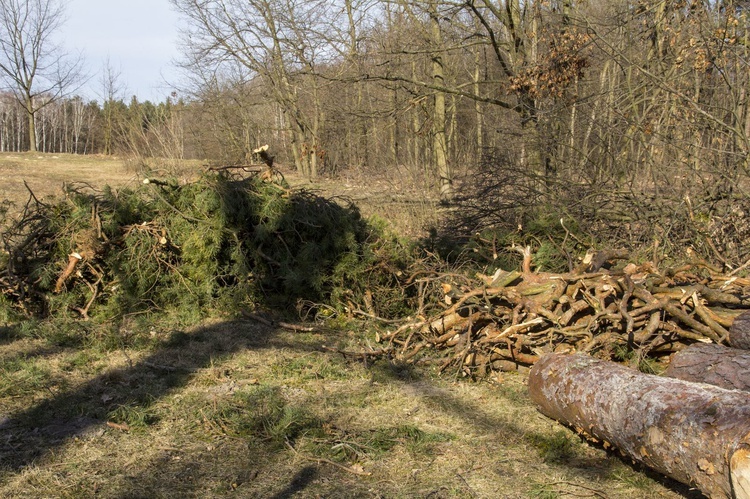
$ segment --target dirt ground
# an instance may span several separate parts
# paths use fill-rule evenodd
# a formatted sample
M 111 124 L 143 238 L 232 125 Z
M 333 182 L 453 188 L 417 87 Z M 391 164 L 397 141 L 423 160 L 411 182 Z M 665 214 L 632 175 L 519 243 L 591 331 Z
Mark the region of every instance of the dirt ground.
M 17 498 L 40 497 L 170 498 L 207 497 L 538 498 L 696 498 L 702 495 L 581 441 L 574 433 L 540 415 L 529 401 L 523 372 L 484 382 L 471 382 L 385 361 L 372 364 L 343 358 L 327 348 L 376 341 L 370 330 L 296 332 L 269 327 L 250 320 L 214 320 L 188 330 L 177 330 L 155 323 L 148 344 L 136 349 L 105 345 L 81 324 L 81 341 L 74 346 L 55 339 L 55 330 L 37 334 L 21 326 L 0 324 L 0 497 Z M 1 155 L 0 160 L 0 196 L 23 203 L 28 195 L 22 179 L 41 197 L 56 191 L 64 180 L 123 185 L 140 182 L 131 166 L 118 159 L 41 155 Z M 341 193 L 367 204 L 366 212 L 386 217 L 404 211 L 404 198 L 387 185 L 373 198 L 354 181 L 341 185 Z M 311 187 L 336 194 L 336 184 L 320 181 Z M 419 207 L 408 227 L 430 211 Z

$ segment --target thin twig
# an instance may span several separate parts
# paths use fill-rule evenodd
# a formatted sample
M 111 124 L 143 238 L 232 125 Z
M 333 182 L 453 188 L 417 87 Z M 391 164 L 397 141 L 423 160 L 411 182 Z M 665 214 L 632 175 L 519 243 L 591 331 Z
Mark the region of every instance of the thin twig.
M 309 456 L 298 451 L 294 448 L 288 440 L 284 442 L 290 450 L 297 456 L 302 458 L 308 461 L 320 464 L 327 464 L 352 474 L 360 476 L 370 476 L 372 473 L 346 466 L 331 460 L 325 458 Z

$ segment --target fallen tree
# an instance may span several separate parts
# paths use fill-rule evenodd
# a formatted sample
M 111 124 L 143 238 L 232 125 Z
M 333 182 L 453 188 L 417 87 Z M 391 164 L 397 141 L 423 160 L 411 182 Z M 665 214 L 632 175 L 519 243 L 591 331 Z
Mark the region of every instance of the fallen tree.
M 683 483 L 696 487 L 711 498 L 750 498 L 750 394 L 687 381 L 644 374 L 615 363 L 599 360 L 583 354 L 569 355 L 552 354 L 542 358 L 531 370 L 529 380 L 529 394 L 543 414 L 573 428 L 581 435 L 608 448 L 615 447 L 623 454 Z
M 706 383 L 724 388 L 750 391 L 750 352 L 714 344 L 696 343 L 673 355 L 664 376 L 695 382 Z

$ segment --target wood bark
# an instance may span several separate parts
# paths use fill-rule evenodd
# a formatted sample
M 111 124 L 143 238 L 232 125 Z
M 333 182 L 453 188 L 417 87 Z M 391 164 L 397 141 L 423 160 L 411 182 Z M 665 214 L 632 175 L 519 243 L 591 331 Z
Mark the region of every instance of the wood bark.
M 448 160 L 447 150 L 448 150 L 446 131 L 446 94 L 437 90 L 434 95 L 433 122 L 433 155 L 436 169 L 440 182 L 440 195 L 442 200 L 449 200 L 453 195 L 453 172 Z M 436 87 L 445 87 L 445 73 L 442 52 L 444 46 L 437 3 L 433 1 L 430 5 L 431 30 L 432 42 L 438 50 L 432 56 L 432 79 Z
M 571 355 L 550 354 L 539 360 L 530 372 L 529 387 L 531 398 L 545 415 L 572 427 L 596 442 L 602 441 L 605 448 L 616 447 L 625 455 L 679 481 L 696 487 L 711 498 L 750 498 L 750 394 L 735 390 L 727 390 L 709 385 L 644 374 L 617 364 L 579 354 Z
M 696 343 L 674 354 L 670 362 L 668 369 L 664 372 L 664 376 L 695 382 L 706 383 L 728 389 L 750 391 L 750 352 L 715 344 Z
M 750 311 L 747 311 L 736 317 L 729 330 L 728 342 L 734 348 L 750 350 Z

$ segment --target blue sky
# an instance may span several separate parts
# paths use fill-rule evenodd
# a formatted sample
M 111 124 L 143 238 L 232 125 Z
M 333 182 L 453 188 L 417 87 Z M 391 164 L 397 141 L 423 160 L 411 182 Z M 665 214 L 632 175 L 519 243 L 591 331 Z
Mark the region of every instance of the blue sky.
M 100 81 L 101 71 L 109 56 L 110 65 L 121 74 L 119 81 L 127 90 L 122 97 L 127 101 L 135 94 L 141 100 L 161 101 L 173 90 L 170 84 L 178 81 L 179 74 L 172 62 L 180 57 L 178 46 L 178 17 L 167 0 L 68 0 L 66 9 L 67 19 L 59 34 L 67 52 L 83 51 L 86 62 L 87 72 L 93 76 L 79 92 L 89 99 L 101 100 L 102 88 Z

